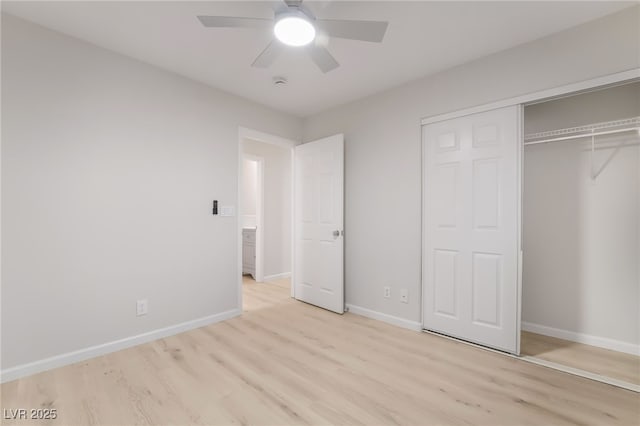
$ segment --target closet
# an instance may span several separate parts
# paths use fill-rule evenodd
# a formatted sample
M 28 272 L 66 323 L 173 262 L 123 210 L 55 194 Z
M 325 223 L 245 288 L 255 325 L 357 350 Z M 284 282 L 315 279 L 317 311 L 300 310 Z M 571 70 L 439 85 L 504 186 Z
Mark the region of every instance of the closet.
M 640 196 L 640 83 L 633 83 L 524 106 L 524 151 L 523 156 L 522 229 L 523 266 L 522 270 L 521 355 L 579 370 L 614 383 L 622 382 L 636 386 L 640 385 Z
M 521 104 L 504 102 L 495 108 L 481 107 L 423 119 L 423 261 L 422 300 L 423 329 L 519 356 L 528 361 L 640 391 L 640 82 L 632 82 Z

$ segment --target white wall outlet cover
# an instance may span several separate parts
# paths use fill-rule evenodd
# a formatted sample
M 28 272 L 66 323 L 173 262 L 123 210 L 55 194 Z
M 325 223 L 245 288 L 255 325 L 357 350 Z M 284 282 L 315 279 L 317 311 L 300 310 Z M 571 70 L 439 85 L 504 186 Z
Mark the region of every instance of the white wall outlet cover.
M 386 298 L 390 298 L 391 296 L 391 288 L 389 287 L 384 287 L 384 297 Z
M 136 315 L 139 316 L 146 315 L 148 312 L 148 300 L 146 299 L 141 299 L 143 300 L 138 300 L 136 303 Z
M 222 206 L 220 210 L 220 216 L 230 217 L 231 216 L 235 216 L 235 206 Z
M 403 303 L 408 303 L 408 290 L 406 289 L 402 289 L 400 293 L 400 301 Z

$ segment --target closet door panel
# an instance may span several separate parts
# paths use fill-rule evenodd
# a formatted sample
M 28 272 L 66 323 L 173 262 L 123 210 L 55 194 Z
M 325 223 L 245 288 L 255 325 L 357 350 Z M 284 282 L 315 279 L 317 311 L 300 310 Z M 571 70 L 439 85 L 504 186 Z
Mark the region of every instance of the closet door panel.
M 438 166 L 435 172 L 437 176 L 434 182 L 434 197 L 435 219 L 436 225 L 440 228 L 446 228 L 455 229 L 460 221 L 457 208 L 457 197 L 459 193 L 459 163 L 447 163 Z
M 474 230 L 478 231 L 482 230 L 493 231 L 497 231 L 500 223 L 499 217 L 500 209 L 500 158 L 483 159 L 474 160 L 472 164 L 472 184 L 473 204 L 472 208 L 473 214 L 473 224 Z
M 423 126 L 424 182 L 423 326 L 427 329 L 513 353 L 517 353 L 518 277 L 518 250 L 519 156 L 521 140 L 519 126 L 520 108 L 515 106 Z
M 459 309 L 457 303 L 458 283 L 457 279 L 460 275 L 457 271 L 457 266 L 459 261 L 458 257 L 459 253 L 453 250 L 440 250 L 436 249 L 434 252 L 434 291 L 433 295 L 434 305 L 434 312 L 439 315 L 457 318 Z
M 473 304 L 472 319 L 474 323 L 480 326 L 500 327 L 502 318 L 500 310 L 501 306 L 501 283 L 503 278 L 503 274 L 501 265 L 503 256 L 490 253 L 482 253 L 474 252 L 472 255 L 472 290 Z

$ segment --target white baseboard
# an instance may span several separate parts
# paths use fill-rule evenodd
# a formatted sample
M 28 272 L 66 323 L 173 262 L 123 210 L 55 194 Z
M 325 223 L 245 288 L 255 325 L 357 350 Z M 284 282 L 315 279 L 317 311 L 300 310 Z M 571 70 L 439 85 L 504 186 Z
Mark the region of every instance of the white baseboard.
M 522 330 L 530 332 L 580 343 L 598 347 L 640 356 L 640 345 L 636 345 L 631 343 L 580 333 L 541 325 L 528 322 L 522 322 Z
M 97 345 L 47 358 L 29 363 L 20 365 L 0 371 L 0 383 L 4 383 L 41 372 L 79 362 L 141 344 L 212 324 L 218 322 L 240 315 L 241 311 L 237 309 L 234 309 L 217 314 L 189 321 L 144 333 L 118 340 Z
M 400 327 L 416 331 L 422 331 L 422 324 L 419 322 L 412 321 L 394 316 L 382 313 L 350 304 L 346 304 L 348 312 L 388 323 Z
M 267 275 L 263 277 L 263 281 L 266 282 L 275 280 L 280 279 L 288 278 L 291 277 L 291 272 L 284 272 L 286 273 L 281 273 L 277 274 Z

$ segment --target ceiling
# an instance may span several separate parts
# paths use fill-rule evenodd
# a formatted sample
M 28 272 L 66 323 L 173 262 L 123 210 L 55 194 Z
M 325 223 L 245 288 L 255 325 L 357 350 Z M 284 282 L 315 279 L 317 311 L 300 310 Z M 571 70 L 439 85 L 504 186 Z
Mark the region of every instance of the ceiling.
M 388 20 L 389 26 L 382 44 L 336 39 L 329 40 L 329 50 L 342 66 L 326 74 L 319 71 L 301 48 L 290 48 L 267 70 L 249 66 L 272 38 L 270 30 L 203 28 L 195 15 L 245 16 L 271 18 L 278 2 L 216 1 L 176 2 L 158 1 L 2 2 L 2 10 L 44 26 L 163 68 L 223 90 L 298 116 L 306 116 L 404 83 L 580 24 L 620 10 L 636 3 L 603 1 L 589 2 L 545 2 L 535 1 L 459 2 L 342 1 L 335 0 L 327 2 L 306 1 L 305 5 L 319 18 L 340 19 Z M 287 77 L 289 84 L 275 86 L 272 81 L 274 75 Z

